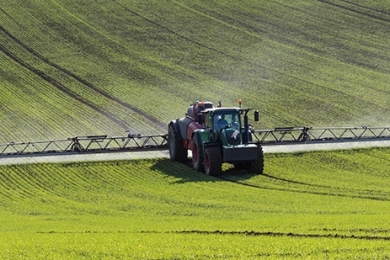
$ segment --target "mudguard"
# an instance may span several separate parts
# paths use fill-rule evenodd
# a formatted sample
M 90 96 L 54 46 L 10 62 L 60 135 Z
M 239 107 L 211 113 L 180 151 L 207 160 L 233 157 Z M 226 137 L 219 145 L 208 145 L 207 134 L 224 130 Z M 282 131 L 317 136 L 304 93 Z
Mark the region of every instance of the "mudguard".
M 205 146 L 203 145 L 206 141 L 206 143 L 210 141 L 209 138 L 209 134 L 203 129 L 199 129 L 194 131 L 194 138 L 197 138 L 198 144 L 202 144 L 202 148 L 203 147 Z
M 177 124 L 177 126 L 179 130 L 180 135 L 183 140 L 187 140 L 189 137 L 187 135 L 189 125 L 193 122 L 194 122 L 193 120 L 187 117 L 179 119 L 176 120 Z
M 173 120 L 168 124 L 171 125 L 171 123 L 174 127 L 176 133 L 180 133 L 180 127 L 178 122 L 178 118 L 177 120 Z M 177 139 L 183 140 L 183 139 L 181 134 L 177 136 L 179 138 Z

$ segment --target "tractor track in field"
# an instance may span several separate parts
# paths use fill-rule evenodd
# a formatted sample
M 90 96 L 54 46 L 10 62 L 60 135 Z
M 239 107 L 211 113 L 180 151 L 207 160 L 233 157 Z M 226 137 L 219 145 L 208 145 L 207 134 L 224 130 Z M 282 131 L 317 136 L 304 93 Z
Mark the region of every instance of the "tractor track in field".
M 34 50 L 25 44 L 0 25 L 0 31 L 2 32 L 33 56 L 50 66 L 51 66 L 85 86 L 106 98 L 130 110 L 135 113 L 140 115 L 155 124 L 162 128 L 166 129 L 166 124 L 160 121 L 128 103 L 121 100 L 117 98 L 112 96 L 106 92 L 100 89 L 81 77 L 68 70 L 49 60 L 45 57 Z M 58 82 L 54 85 L 55 80 L 48 75 L 40 76 L 45 73 L 39 71 L 16 57 L 13 54 L 11 58 L 22 66 L 28 69 L 50 83 L 57 88 Z M 109 113 L 103 111 L 96 106 L 77 95 L 72 92 L 63 85 L 60 90 L 64 92 L 68 95 L 80 102 L 84 104 L 90 103 L 89 107 L 93 106 L 95 110 L 104 115 L 107 116 Z M 117 123 L 117 119 L 112 120 L 115 116 L 111 114 L 108 118 L 113 121 L 120 125 L 126 129 L 129 127 L 125 122 Z M 9 57 L 11 53 L 2 47 L 2 51 Z
M 119 231 L 93 231 L 89 230 L 83 231 L 51 231 L 38 231 L 35 233 L 42 234 L 96 234 L 100 233 L 107 234 L 127 233 L 156 234 L 189 234 L 212 235 L 232 235 L 255 236 L 284 237 L 307 238 L 325 238 L 344 239 L 373 240 L 377 240 L 390 241 L 390 236 L 379 236 L 357 235 L 350 234 L 352 235 L 333 233 L 323 233 L 325 234 L 317 233 L 300 233 L 284 232 L 262 231 L 235 231 L 213 230 L 186 230 L 164 231 L 159 231 L 147 230 L 138 232 L 121 230 Z
M 390 12 L 388 12 L 381 10 L 376 9 L 366 6 L 346 0 L 339 0 L 340 2 L 344 2 L 351 5 L 356 6 L 360 8 L 361 8 L 383 14 L 388 15 L 390 16 Z
M 288 183 L 301 185 L 313 187 L 322 188 L 331 188 L 331 186 L 327 186 L 323 185 L 313 184 L 297 181 L 287 179 L 278 177 L 263 173 L 262 176 L 279 181 L 286 182 Z
M 390 15 L 390 13 L 362 5 L 345 0 L 339 0 L 337 4 L 328 0 L 316 0 L 318 1 L 325 4 L 351 12 L 356 14 L 365 16 L 388 23 L 390 22 L 390 18 L 384 18 L 377 15 L 367 13 L 367 12 L 360 11 L 355 8 L 352 8 L 355 7 L 360 8 L 378 13 L 384 14 L 386 15 Z M 353 7 L 344 6 L 341 3 L 344 3 Z
M 150 19 L 133 10 L 132 10 L 124 5 L 116 1 L 112 1 L 116 4 L 122 8 L 126 11 L 132 14 L 141 18 L 157 27 L 158 27 L 174 35 L 178 36 L 178 37 L 194 44 L 212 51 L 226 56 L 230 58 L 237 58 L 217 49 L 208 46 L 192 39 L 188 37 L 182 35 L 177 32 Z
M 187 234 L 194 234 L 217 235 L 234 235 L 257 236 L 262 236 L 281 237 L 285 237 L 308 238 L 325 238 L 348 239 L 371 240 L 380 240 L 389 241 L 390 237 L 386 236 L 378 236 L 358 235 L 354 235 L 352 234 L 350 235 L 334 233 L 336 234 L 327 233 L 329 234 L 309 233 L 303 233 L 281 232 L 276 232 L 268 231 L 264 232 L 258 231 L 228 231 L 216 230 L 212 231 L 200 230 L 182 230 L 180 231 L 168 231 L 163 233 Z M 148 231 L 144 231 L 144 233 L 148 233 Z
M 56 80 L 40 70 L 37 69 L 21 60 L 12 53 L 4 48 L 3 46 L 0 46 L 0 50 L 7 56 L 15 62 L 21 66 L 27 69 L 47 82 L 56 88 L 72 98 L 85 105 L 98 112 L 106 117 L 110 120 L 119 125 L 125 129 L 129 126 L 124 122 L 118 119 L 112 114 L 101 109 L 97 106 L 76 94 L 70 91 L 63 85 Z
M 337 193 L 337 190 L 333 191 L 328 191 L 330 192 L 324 191 L 302 190 L 290 188 L 279 188 L 262 186 L 254 184 L 238 181 L 240 180 L 234 180 L 223 176 L 223 174 L 219 176 L 215 176 L 215 178 L 225 181 L 240 185 L 257 189 L 266 190 L 276 191 L 291 192 L 297 193 L 317 195 L 326 196 L 341 197 L 361 199 L 365 199 L 379 201 L 390 201 L 390 199 L 383 197 L 376 196 L 352 195 Z M 292 184 L 296 184 L 308 187 L 329 188 L 333 187 L 306 183 L 280 178 L 271 175 L 265 174 L 260 175 L 268 178 L 277 180 Z M 339 190 L 340 193 L 346 190 Z

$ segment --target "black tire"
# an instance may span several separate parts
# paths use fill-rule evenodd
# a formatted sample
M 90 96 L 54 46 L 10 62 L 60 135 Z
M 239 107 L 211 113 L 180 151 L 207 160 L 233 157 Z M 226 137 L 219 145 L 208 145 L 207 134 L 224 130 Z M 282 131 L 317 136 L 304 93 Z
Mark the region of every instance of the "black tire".
M 173 161 L 181 162 L 185 162 L 186 161 L 188 156 L 188 152 L 186 148 L 183 146 L 183 142 L 182 141 L 179 137 L 177 131 L 176 133 L 175 128 L 173 124 L 170 124 L 168 128 L 168 140 L 170 159 Z
M 198 140 L 194 134 L 192 144 L 192 157 L 193 169 L 197 171 L 204 171 L 204 166 L 203 162 L 204 158 L 203 153 L 203 149 L 201 145 L 199 145 Z
M 242 169 L 246 169 L 247 167 L 246 168 L 247 163 L 235 163 L 233 164 L 234 168 L 239 170 Z
M 263 174 L 264 164 L 264 157 L 263 150 L 261 145 L 258 145 L 258 149 L 257 150 L 258 154 L 257 156 L 257 160 L 249 163 L 248 165 L 248 169 L 246 169 L 250 172 L 258 174 Z
M 204 151 L 204 161 L 205 173 L 208 175 L 215 176 L 221 174 L 222 170 L 222 158 L 221 149 L 217 146 L 209 146 L 211 147 L 206 147 Z

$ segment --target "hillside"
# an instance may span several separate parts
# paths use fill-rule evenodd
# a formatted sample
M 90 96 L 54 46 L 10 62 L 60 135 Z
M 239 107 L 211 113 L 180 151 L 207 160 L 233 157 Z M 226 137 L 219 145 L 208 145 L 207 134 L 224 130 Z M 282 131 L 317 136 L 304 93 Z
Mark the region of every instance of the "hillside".
M 128 129 L 145 134 L 166 132 L 167 121 L 184 115 L 188 103 L 198 100 L 223 101 L 224 105 L 235 105 L 238 98 L 243 99 L 245 106 L 258 108 L 262 114 L 261 122 L 256 127 L 272 127 L 284 125 L 304 125 L 317 126 L 340 125 L 390 125 L 388 117 L 390 104 L 388 85 L 390 81 L 389 43 L 390 1 L 362 1 L 330 0 L 308 1 L 197 1 L 180 0 L 174 1 L 126 1 L 122 0 L 104 1 L 71 0 L 31 1 L 13 0 L 0 3 L 0 109 L 0 142 L 35 140 L 97 134 L 122 135 Z
M 322 152 L 276 155 L 266 154 L 265 175 L 255 175 L 231 169 L 228 165 L 224 165 L 225 172 L 218 178 L 194 172 L 190 167 L 164 159 L 130 161 L 47 164 L 36 164 L 0 166 L 0 259 L 207 259 L 211 258 L 228 259 L 281 259 L 325 259 L 385 259 L 389 257 L 390 224 L 388 220 L 390 200 L 389 149 L 357 150 L 359 151 Z

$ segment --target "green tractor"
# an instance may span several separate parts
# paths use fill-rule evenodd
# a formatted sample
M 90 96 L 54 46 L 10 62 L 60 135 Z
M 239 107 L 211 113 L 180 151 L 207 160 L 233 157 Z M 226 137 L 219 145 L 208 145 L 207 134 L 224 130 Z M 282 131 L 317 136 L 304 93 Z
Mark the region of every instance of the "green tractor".
M 239 107 L 221 107 L 221 103 L 215 108 L 211 102 L 197 102 L 189 107 L 185 117 L 170 122 L 168 128 L 168 137 L 169 151 L 171 160 L 182 162 L 186 161 L 188 156 L 188 150 L 192 150 L 192 156 L 193 168 L 197 171 L 203 171 L 209 175 L 219 175 L 222 171 L 222 162 L 231 163 L 237 168 L 242 168 L 254 173 L 263 174 L 264 163 L 263 152 L 261 145 L 252 141 L 252 135 L 248 120 L 248 112 L 252 109 L 241 109 L 241 102 Z M 259 112 L 255 110 L 254 115 L 255 122 L 259 120 Z

